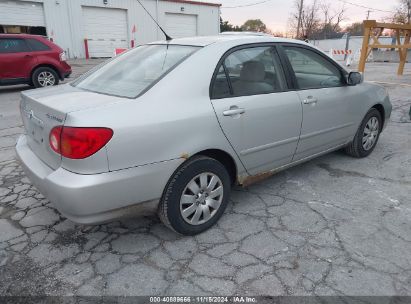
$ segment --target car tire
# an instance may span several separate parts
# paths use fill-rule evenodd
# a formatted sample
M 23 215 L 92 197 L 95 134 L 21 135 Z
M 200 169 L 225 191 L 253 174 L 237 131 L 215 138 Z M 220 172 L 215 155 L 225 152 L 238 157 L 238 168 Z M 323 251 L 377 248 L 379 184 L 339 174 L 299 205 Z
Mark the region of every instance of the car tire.
M 47 67 L 39 67 L 33 72 L 31 81 L 36 88 L 51 86 L 58 85 L 59 81 L 59 77 L 55 70 L 51 68 Z
M 377 109 L 373 108 L 366 114 L 355 136 L 353 141 L 345 148 L 345 152 L 349 155 L 356 158 L 363 158 L 369 156 L 373 151 L 379 139 L 380 134 L 382 130 L 382 120 L 380 112 Z
M 231 190 L 231 182 L 229 174 L 224 166 L 218 161 L 212 158 L 204 156 L 195 156 L 180 166 L 171 178 L 167 184 L 160 202 L 158 211 L 161 221 L 169 228 L 180 234 L 190 236 L 204 232 L 215 224 L 223 214 L 228 204 Z

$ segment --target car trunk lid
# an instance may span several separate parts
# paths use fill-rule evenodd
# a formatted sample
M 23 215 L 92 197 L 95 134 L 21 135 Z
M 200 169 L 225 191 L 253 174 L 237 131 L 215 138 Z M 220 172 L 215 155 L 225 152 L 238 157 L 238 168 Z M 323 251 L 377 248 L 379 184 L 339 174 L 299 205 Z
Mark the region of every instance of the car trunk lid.
M 108 104 L 117 101 L 119 98 L 99 94 L 78 89 L 69 85 L 27 91 L 22 93 L 20 108 L 22 118 L 27 137 L 28 144 L 32 151 L 45 163 L 51 168 L 56 169 L 61 165 L 62 159 L 60 155 L 52 150 L 49 143 L 49 136 L 50 132 L 54 127 L 64 125 L 68 114 L 72 112 Z

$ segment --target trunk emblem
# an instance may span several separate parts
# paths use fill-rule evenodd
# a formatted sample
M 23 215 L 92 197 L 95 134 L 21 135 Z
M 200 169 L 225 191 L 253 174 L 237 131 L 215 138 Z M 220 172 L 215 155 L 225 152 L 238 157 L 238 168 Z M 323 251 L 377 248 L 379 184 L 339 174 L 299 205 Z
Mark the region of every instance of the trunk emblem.
M 43 128 L 44 124 L 44 122 L 34 114 L 33 110 L 22 109 L 26 117 L 35 124 L 42 128 Z
M 46 114 L 47 118 L 48 118 L 52 120 L 54 120 L 60 123 L 64 122 L 63 121 L 63 119 L 61 119 L 55 116 L 48 113 Z

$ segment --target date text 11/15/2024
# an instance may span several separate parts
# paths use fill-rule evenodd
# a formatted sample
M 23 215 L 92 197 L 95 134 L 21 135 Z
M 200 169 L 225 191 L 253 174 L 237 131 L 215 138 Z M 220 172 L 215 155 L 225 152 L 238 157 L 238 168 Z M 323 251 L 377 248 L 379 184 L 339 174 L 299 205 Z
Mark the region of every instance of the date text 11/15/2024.
M 219 297 L 206 296 L 184 297 L 163 296 L 165 297 L 158 296 L 160 297 L 150 297 L 150 303 L 207 303 L 259 303 L 255 297 L 244 297 L 240 296 L 224 297 L 225 296 Z

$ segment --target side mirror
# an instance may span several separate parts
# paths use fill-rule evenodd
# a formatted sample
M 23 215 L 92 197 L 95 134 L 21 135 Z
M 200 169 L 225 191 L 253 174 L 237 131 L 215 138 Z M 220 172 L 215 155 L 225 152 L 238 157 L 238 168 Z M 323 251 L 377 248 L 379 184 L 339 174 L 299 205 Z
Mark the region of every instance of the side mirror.
M 363 82 L 363 75 L 361 73 L 357 72 L 350 72 L 348 76 L 348 77 L 347 81 L 348 85 L 353 86 L 357 85 Z

